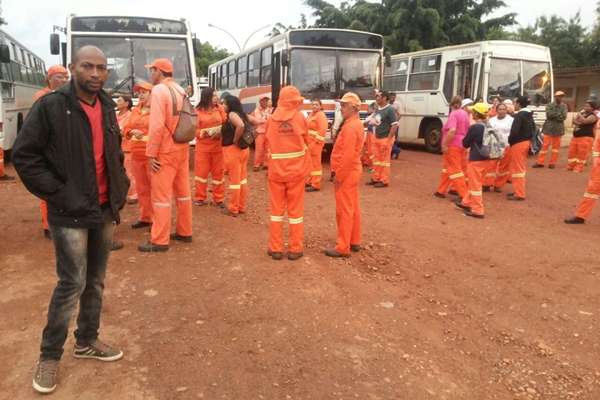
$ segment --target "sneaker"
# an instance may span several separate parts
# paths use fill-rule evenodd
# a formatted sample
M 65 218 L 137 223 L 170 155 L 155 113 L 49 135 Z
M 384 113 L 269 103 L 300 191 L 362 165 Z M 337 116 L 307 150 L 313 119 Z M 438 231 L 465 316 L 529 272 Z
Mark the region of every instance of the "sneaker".
M 148 222 L 140 221 L 138 221 L 131 225 L 132 230 L 133 229 L 141 229 L 152 226 L 152 223 Z
M 585 223 L 585 219 L 578 217 L 573 217 L 564 220 L 564 223 L 569 224 L 583 224 Z
M 373 185 L 374 188 L 385 188 L 389 186 L 388 184 L 382 182 L 378 182 Z
M 465 211 L 471 211 L 471 208 L 469 206 L 463 205 L 461 200 L 458 200 L 454 203 L 457 208 L 458 208 Z
M 283 258 L 283 253 L 281 252 L 273 252 L 269 250 L 268 249 L 267 255 L 268 253 L 268 256 L 272 257 L 273 260 L 282 260 Z
M 221 213 L 227 216 L 233 217 L 237 217 L 238 215 L 238 213 L 234 213 L 229 210 L 230 209 L 224 208 Z
M 84 359 L 94 359 L 107 362 L 115 361 L 120 360 L 123 356 L 123 352 L 108 345 L 96 339 L 93 343 L 87 346 L 81 346 L 75 345 L 73 355 L 75 358 Z
M 532 168 L 544 168 L 544 165 L 542 164 L 536 163 L 532 165 Z
M 138 246 L 138 250 L 141 252 L 150 252 L 148 253 L 157 252 L 166 252 L 170 249 L 168 245 L 162 245 L 154 244 L 150 242 L 145 243 Z
M 469 210 L 465 210 L 464 213 L 465 216 L 467 216 L 479 219 L 483 219 L 484 217 L 484 215 L 483 214 L 479 214 L 473 213 L 473 212 Z
M 368 186 L 373 186 L 377 184 L 379 182 L 375 181 L 372 180 L 368 182 L 365 184 Z
M 356 253 L 361 251 L 361 246 L 357 244 L 353 244 L 355 245 L 351 245 L 350 248 L 351 251 Z
M 308 192 L 317 192 L 321 190 L 312 186 L 309 186 L 305 188 L 305 191 Z
M 170 239 L 173 240 L 182 242 L 187 243 L 192 243 L 193 240 L 192 236 L 183 236 L 176 233 L 170 235 Z
M 525 199 L 525 198 L 517 196 L 513 194 L 512 194 L 506 198 L 508 199 L 506 200 L 513 201 L 524 201 Z
M 293 253 L 291 252 L 287 254 L 288 260 L 294 261 L 299 259 L 303 257 L 303 253 L 302 252 L 298 253 Z
M 491 188 L 491 186 L 482 186 L 482 191 L 485 192 L 490 192 Z
M 459 193 L 455 190 L 450 190 L 449 189 L 448 194 L 454 196 L 459 196 Z
M 438 198 L 444 199 L 445 197 L 446 199 L 446 195 L 442 193 L 440 193 L 436 191 L 433 195 Z
M 197 200 L 192 203 L 196 206 L 203 206 L 207 205 L 207 202 L 203 200 Z
M 328 249 L 324 251 L 324 254 L 329 257 L 336 258 L 346 258 L 350 257 L 350 254 L 345 254 L 341 253 L 334 249 Z
M 1 176 L 0 177 L 0 181 L 14 181 L 15 179 L 15 177 L 7 175 L 3 175 Z
M 549 165 L 548 168 L 550 169 L 554 169 L 557 167 L 554 165 Z
M 39 393 L 46 394 L 52 393 L 56 388 L 56 377 L 58 368 L 59 360 L 39 360 L 37 363 L 32 385 L 35 391 Z

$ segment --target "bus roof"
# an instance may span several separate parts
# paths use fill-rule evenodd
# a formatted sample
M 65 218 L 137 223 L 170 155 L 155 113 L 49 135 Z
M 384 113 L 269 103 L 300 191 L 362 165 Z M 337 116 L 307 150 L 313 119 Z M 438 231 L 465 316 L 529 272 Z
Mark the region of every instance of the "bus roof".
M 463 48 L 481 47 L 485 51 L 490 51 L 494 49 L 494 47 L 498 48 L 515 47 L 534 49 L 538 51 L 549 52 L 549 48 L 544 46 L 526 42 L 505 40 L 492 40 L 490 41 L 483 41 L 443 47 L 423 50 L 413 52 L 401 53 L 393 55 L 391 59 L 394 59 L 417 55 L 424 55 L 437 53 L 445 51 L 465 49 Z
M 212 67 L 237 59 L 244 54 L 249 54 L 264 47 L 278 42 L 284 39 L 289 42 L 289 35 L 293 32 L 346 32 L 357 33 L 377 37 L 383 39 L 382 35 L 369 32 L 345 29 L 325 28 L 306 28 L 304 29 L 292 29 L 268 39 L 241 52 L 236 53 L 230 56 L 212 64 L 209 67 L 209 72 Z

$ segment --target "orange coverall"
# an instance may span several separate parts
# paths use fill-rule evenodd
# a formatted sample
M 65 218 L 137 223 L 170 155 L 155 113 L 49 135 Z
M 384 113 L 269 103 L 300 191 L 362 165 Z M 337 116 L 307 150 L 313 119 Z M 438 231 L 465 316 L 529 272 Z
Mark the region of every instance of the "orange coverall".
M 149 139 L 146 150 L 146 157 L 157 158 L 161 165 L 158 172 L 151 171 L 151 198 L 153 209 L 153 223 L 151 231 L 151 243 L 159 245 L 168 245 L 171 227 L 171 213 L 172 201 L 175 196 L 177 211 L 177 218 L 176 233 L 185 237 L 192 236 L 192 214 L 191 191 L 189 183 L 189 143 L 176 143 L 172 137 L 180 117 L 173 115 L 171 94 L 167 86 L 168 85 L 176 91 L 177 109 L 181 109 L 184 91 L 172 78 L 167 78 L 162 83 L 155 86 L 151 93 L 151 108 L 149 126 Z
M 515 197 L 526 198 L 526 179 L 527 161 L 530 147 L 530 143 L 528 140 L 516 144 L 510 147 L 510 169 L 512 185 L 514 190 Z
M 345 255 L 350 254 L 350 245 L 361 245 L 361 217 L 358 187 L 362 171 L 361 153 L 365 139 L 364 128 L 357 114 L 346 120 L 339 133 L 331 154 L 331 167 L 335 172 L 335 188 L 337 232 L 336 251 Z
M 308 136 L 308 146 L 312 164 L 312 169 L 307 183 L 316 189 L 321 189 L 322 171 L 322 153 L 325 141 L 325 137 L 328 126 L 328 121 L 323 111 L 318 111 L 317 113 L 311 113 L 307 118 Z
M 136 183 L 135 178 L 133 173 L 132 160 L 132 156 L 130 144 L 130 140 L 125 136 L 123 130 L 131 114 L 130 109 L 122 113 L 117 113 L 117 121 L 123 135 L 121 146 L 122 150 L 124 154 L 124 165 L 127 175 L 130 180 L 130 187 L 128 193 L 128 200 L 134 200 L 138 198 L 136 188 Z
M 143 222 L 152 223 L 153 212 L 151 198 L 151 173 L 148 158 L 146 155 L 146 144 L 149 139 L 148 135 L 150 116 L 150 109 L 144 105 L 137 105 L 131 112 L 123 128 L 123 133 L 129 143 L 128 147 L 131 155 L 131 172 L 137 184 L 137 190 L 138 202 L 140 213 L 139 221 Z M 144 133 L 143 138 L 139 139 L 131 135 L 131 130 L 138 130 Z
M 255 141 L 254 166 L 255 169 L 258 169 L 267 165 L 267 147 L 265 134 L 266 130 L 266 122 L 270 116 L 272 111 L 270 108 L 261 109 L 259 105 L 252 114 L 256 118 L 266 121 L 256 126 L 255 130 L 256 136 Z
M 210 110 L 198 109 L 195 151 L 195 188 L 194 201 L 206 201 L 207 197 L 207 190 L 209 173 L 211 176 L 212 190 L 214 203 L 219 204 L 224 201 L 224 162 L 223 149 L 220 136 L 222 125 L 224 122 L 223 114 L 217 107 Z
M 41 199 L 40 204 L 40 210 L 43 230 L 49 230 L 48 217 L 48 212 L 47 203 Z M 45 95 L 53 91 L 49 87 L 45 87 L 34 94 L 33 98 L 34 102 Z
M 462 198 L 462 204 L 471 208 L 471 213 L 479 215 L 484 215 L 484 211 L 482 187 L 482 183 L 487 172 L 493 170 L 497 164 L 497 160 L 485 160 L 483 161 L 469 161 L 467 165 L 468 187 L 468 191 L 465 197 Z
M 589 218 L 594 207 L 600 197 L 600 121 L 596 126 L 596 136 L 593 145 L 592 153 L 593 161 L 592 168 L 587 188 L 580 203 L 579 204 L 576 211 L 576 216 L 583 219 L 587 219 Z
M 292 86 L 286 86 L 281 90 L 278 107 L 268 121 L 266 135 L 270 153 L 268 176 L 270 211 L 269 248 L 270 252 L 283 252 L 283 225 L 286 208 L 289 222 L 289 249 L 291 253 L 303 253 L 305 179 L 310 172 L 311 164 L 310 157 L 307 151 L 308 130 L 305 118 L 298 110 L 303 100 L 298 90 Z
M 549 163 L 550 166 L 556 165 L 559 157 L 559 153 L 561 144 L 562 136 L 552 136 L 548 134 L 544 134 L 543 139 L 543 145 L 540 151 L 536 162 L 539 164 L 544 165 L 546 156 L 550 147 L 552 147 L 551 155 Z
M 467 193 L 467 186 L 464 173 L 465 155 L 465 150 L 463 147 L 449 146 L 445 153 L 443 155 L 443 167 L 437 192 L 443 194 L 447 194 L 450 188 L 456 190 L 462 199 Z
M 567 170 L 577 172 L 583 172 L 584 167 L 587 160 L 589 156 L 590 151 L 592 148 L 594 141 L 594 137 L 573 137 L 570 143 L 568 151 L 568 163 Z

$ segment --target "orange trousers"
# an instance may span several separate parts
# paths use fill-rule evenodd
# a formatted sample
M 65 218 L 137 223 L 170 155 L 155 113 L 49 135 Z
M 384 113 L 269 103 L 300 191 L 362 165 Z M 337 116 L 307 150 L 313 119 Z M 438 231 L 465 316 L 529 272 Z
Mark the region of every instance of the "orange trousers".
M 152 223 L 153 219 L 153 210 L 151 198 L 151 171 L 148 158 L 143 151 L 138 152 L 136 151 L 131 153 L 131 170 L 137 185 L 138 204 L 140 213 L 139 221 Z
M 468 191 L 466 196 L 462 200 L 462 204 L 471 208 L 472 213 L 479 215 L 484 215 L 484 211 L 482 185 L 483 180 L 487 172 L 494 169 L 497 164 L 497 160 L 486 160 L 484 161 L 469 161 L 467 166 L 468 186 Z
M 40 210 L 42 226 L 44 230 L 49 230 L 48 215 L 48 209 L 47 202 L 46 202 L 42 200 L 40 202 Z
M 466 195 L 467 189 L 463 167 L 463 165 L 465 158 L 464 153 L 465 155 L 464 149 L 459 147 L 448 147 L 447 151 L 443 155 L 442 159 L 443 163 L 443 167 L 437 192 L 439 193 L 446 194 L 451 187 L 458 192 L 460 197 L 462 198 Z
M 268 181 L 270 210 L 269 240 L 268 247 L 271 252 L 284 252 L 283 229 L 284 217 L 287 211 L 289 226 L 289 251 L 292 253 L 303 253 L 304 221 L 304 211 L 305 179 L 300 179 L 295 181 L 287 182 Z
M 568 164 L 567 169 L 577 172 L 582 172 L 591 152 L 594 138 L 590 137 L 573 137 L 570 144 L 568 152 Z
M 559 157 L 559 151 L 560 149 L 562 136 L 551 136 L 547 134 L 544 134 L 543 138 L 543 144 L 542 148 L 539 153 L 537 160 L 537 164 L 544 165 L 546 157 L 550 147 L 552 147 L 551 154 L 549 165 L 552 166 L 556 165 Z
M 171 212 L 173 197 L 175 197 L 177 214 L 176 233 L 182 236 L 192 236 L 192 213 L 191 192 L 189 182 L 189 150 L 187 146 L 182 149 L 177 150 L 170 153 L 160 154 L 158 158 L 161 164 L 160 171 L 151 173 L 151 198 L 153 209 L 153 223 L 151 231 L 151 240 L 152 244 L 168 245 L 171 231 Z
M 202 151 L 200 146 L 196 146 L 194 163 L 195 165 L 195 186 L 194 201 L 205 201 L 207 198 L 207 190 L 209 173 L 211 175 L 212 193 L 214 203 L 222 203 L 225 197 L 224 182 L 224 156 L 222 150 L 210 152 Z
M 373 150 L 373 133 L 367 133 L 365 141 L 362 152 L 361 159 L 362 165 L 369 168 L 373 166 L 374 157 Z
M 267 160 L 266 135 L 263 133 L 256 135 L 255 142 L 254 165 L 255 169 L 256 168 L 262 167 L 267 165 Z
M 350 254 L 350 245 L 360 245 L 361 241 L 361 214 L 359 200 L 359 191 L 358 187 L 361 174 L 360 172 L 353 172 L 344 181 L 335 183 L 336 217 L 337 229 L 336 251 L 342 254 Z
M 228 188 L 229 193 L 228 208 L 231 213 L 236 214 L 242 213 L 246 211 L 248 194 L 247 167 L 249 156 L 249 148 L 241 149 L 236 145 L 231 145 L 223 148 L 225 164 L 228 174 L 229 184 Z
M 4 166 L 4 152 L 2 148 L 0 146 L 0 177 L 1 177 L 5 175 Z
M 375 173 L 374 171 L 373 181 L 389 184 L 391 161 L 391 149 L 393 144 L 394 138 L 387 137 L 382 139 L 374 138 L 373 147 L 375 157 L 373 162 Z
M 585 219 L 589 218 L 593 209 L 597 202 L 600 197 L 600 160 L 596 158 L 595 163 L 592 169 L 590 177 L 586 191 L 584 194 L 582 199 L 577 208 L 576 212 L 576 216 Z
M 506 148 L 504 153 L 498 164 L 496 175 L 496 177 L 493 183 L 493 187 L 501 188 L 505 185 L 510 178 L 510 164 L 511 156 L 510 147 Z
M 133 174 L 132 163 L 132 153 L 129 151 L 124 152 L 124 166 L 128 177 L 130 181 L 130 185 L 128 193 L 128 199 L 137 199 L 138 197 L 136 189 L 136 183 L 135 178 Z
M 515 196 L 525 198 L 526 196 L 526 183 L 527 161 L 530 145 L 530 141 L 523 141 L 510 147 L 509 166 L 509 174 L 498 179 L 497 180 L 495 186 L 501 188 L 506 182 L 510 176 Z
M 309 149 L 311 160 L 311 164 L 312 166 L 310 175 L 307 181 L 313 188 L 317 189 L 321 189 L 322 173 L 322 151 L 324 146 L 324 142 L 316 142 L 316 141 L 310 144 Z

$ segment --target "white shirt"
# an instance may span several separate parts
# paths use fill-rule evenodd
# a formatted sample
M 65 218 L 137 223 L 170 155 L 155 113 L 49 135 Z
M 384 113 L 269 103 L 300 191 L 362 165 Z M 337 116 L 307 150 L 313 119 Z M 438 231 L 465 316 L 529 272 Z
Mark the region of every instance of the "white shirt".
M 495 116 L 489 120 L 490 126 L 498 133 L 500 137 L 504 142 L 504 143 L 508 144 L 508 138 L 510 134 L 511 129 L 514 118 L 510 115 L 506 115 L 503 119 L 499 119 L 498 116 Z

